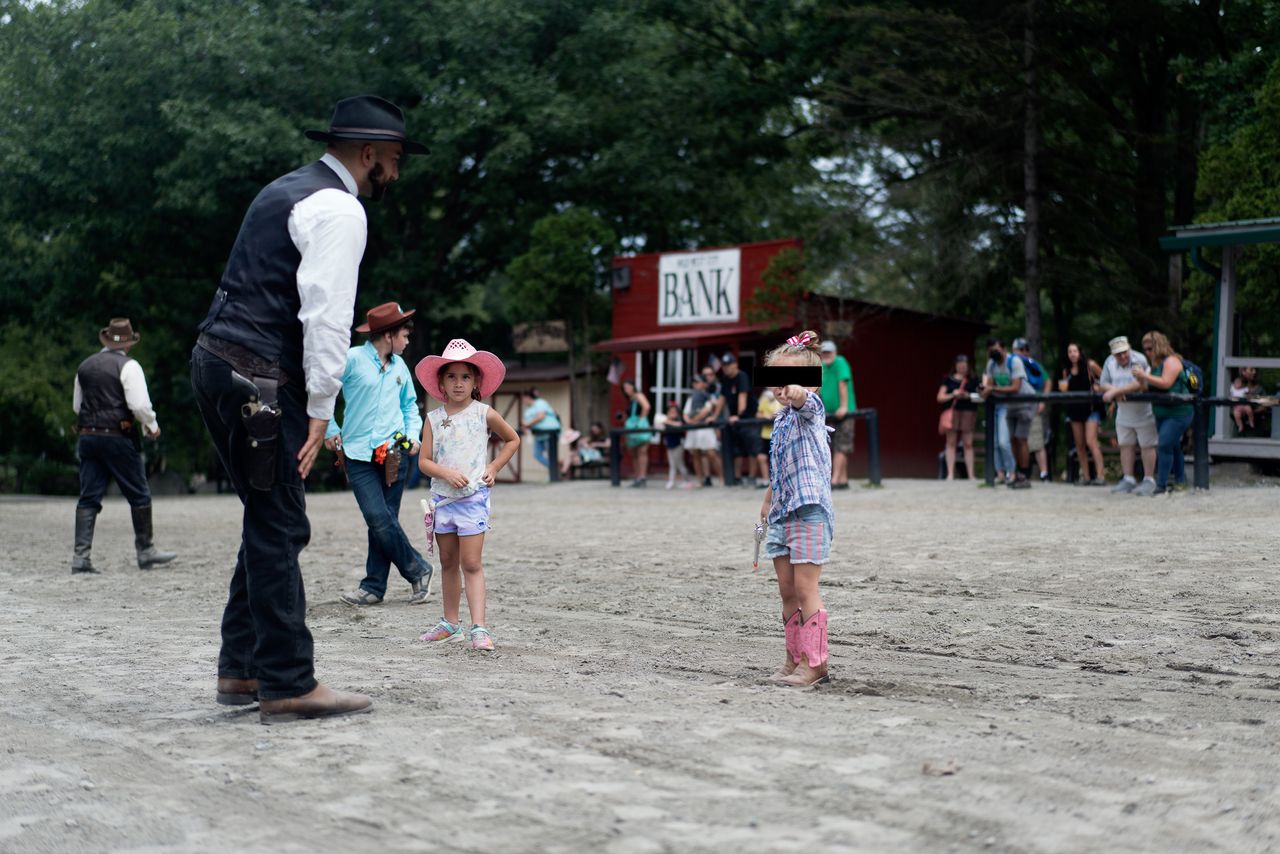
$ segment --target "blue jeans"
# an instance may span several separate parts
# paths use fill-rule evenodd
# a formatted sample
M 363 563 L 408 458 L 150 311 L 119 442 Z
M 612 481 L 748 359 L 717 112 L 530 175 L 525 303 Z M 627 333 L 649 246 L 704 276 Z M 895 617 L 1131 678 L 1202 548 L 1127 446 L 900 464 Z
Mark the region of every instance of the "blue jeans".
M 1015 471 L 1015 463 L 1011 443 L 1011 439 L 1007 416 L 1007 405 L 997 405 L 995 409 L 996 427 L 995 443 L 996 449 L 994 465 L 996 470 L 1011 474 Z
M 428 569 L 423 557 L 412 546 L 398 519 L 402 495 L 405 487 L 409 456 L 403 453 L 400 457 L 400 476 L 394 484 L 388 487 L 385 483 L 383 467 L 375 463 L 347 459 L 347 470 L 351 488 L 368 528 L 368 550 L 366 562 L 366 576 L 360 584 L 361 588 L 381 598 L 385 596 L 391 563 L 395 564 L 401 575 L 410 583 L 418 581 Z
M 533 455 L 535 460 L 550 470 L 551 466 L 548 450 L 551 442 L 557 439 L 557 432 L 531 429 L 534 439 Z
M 1156 416 L 1156 422 L 1158 434 L 1156 484 L 1158 489 L 1162 490 L 1166 488 L 1171 473 L 1175 483 L 1181 484 L 1186 482 L 1184 457 L 1181 444 L 1183 436 L 1193 421 L 1193 415 L 1188 415 L 1166 417 Z
M 78 440 L 80 491 L 78 507 L 101 511 L 101 498 L 105 495 L 111 479 L 116 479 L 122 493 L 132 507 L 143 507 L 151 505 L 151 497 L 141 456 L 132 439 L 127 437 L 104 434 L 84 434 Z

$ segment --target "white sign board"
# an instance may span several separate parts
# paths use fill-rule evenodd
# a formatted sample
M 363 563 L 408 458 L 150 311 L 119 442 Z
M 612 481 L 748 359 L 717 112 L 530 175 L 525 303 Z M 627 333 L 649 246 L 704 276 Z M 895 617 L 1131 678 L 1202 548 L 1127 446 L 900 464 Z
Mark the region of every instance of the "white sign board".
M 706 252 L 661 255 L 659 262 L 658 325 L 671 325 L 738 321 L 740 314 L 740 249 L 735 248 Z

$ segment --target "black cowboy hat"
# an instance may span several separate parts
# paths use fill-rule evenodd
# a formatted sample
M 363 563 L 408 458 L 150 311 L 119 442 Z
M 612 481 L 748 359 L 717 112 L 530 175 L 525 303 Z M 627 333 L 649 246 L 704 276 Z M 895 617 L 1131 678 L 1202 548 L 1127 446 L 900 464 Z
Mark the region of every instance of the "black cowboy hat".
M 314 130 L 305 130 L 305 136 L 310 139 L 325 142 L 340 140 L 392 141 L 402 143 L 404 154 L 425 154 L 428 150 L 425 145 L 406 138 L 404 114 L 396 105 L 385 99 L 370 94 L 343 99 L 336 104 L 328 131 Z

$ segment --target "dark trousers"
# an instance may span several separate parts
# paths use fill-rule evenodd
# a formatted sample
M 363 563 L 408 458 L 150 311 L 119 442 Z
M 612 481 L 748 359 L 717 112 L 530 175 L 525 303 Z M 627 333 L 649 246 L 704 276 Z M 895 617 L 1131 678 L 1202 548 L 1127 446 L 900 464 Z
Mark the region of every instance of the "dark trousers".
M 141 455 L 131 438 L 106 434 L 84 434 L 78 440 L 80 495 L 77 507 L 101 511 L 101 500 L 105 494 L 111 479 L 115 479 L 129 504 L 134 507 L 142 507 L 151 505 L 151 498 Z
M 191 358 L 192 384 L 201 415 L 221 461 L 244 507 L 241 542 L 222 620 L 218 675 L 222 677 L 259 679 L 259 697 L 266 699 L 287 698 L 307 693 L 316 686 L 313 671 L 313 641 L 305 622 L 305 594 L 297 556 L 310 540 L 310 526 L 306 516 L 304 488 L 297 472 L 296 455 L 306 438 L 307 423 L 305 391 L 297 379 L 279 388 L 279 405 L 283 413 L 277 457 L 275 485 L 269 491 L 250 488 L 246 468 L 248 446 L 240 409 L 246 397 L 232 385 L 230 364 L 197 346 Z
M 346 465 L 351 488 L 368 528 L 368 548 L 365 579 L 360 584 L 361 588 L 381 598 L 386 594 L 390 565 L 394 563 L 405 580 L 411 583 L 418 581 L 427 570 L 424 558 L 411 545 L 398 519 L 410 458 L 406 453 L 399 456 L 400 475 L 392 486 L 386 486 L 383 467 L 379 464 L 347 458 Z

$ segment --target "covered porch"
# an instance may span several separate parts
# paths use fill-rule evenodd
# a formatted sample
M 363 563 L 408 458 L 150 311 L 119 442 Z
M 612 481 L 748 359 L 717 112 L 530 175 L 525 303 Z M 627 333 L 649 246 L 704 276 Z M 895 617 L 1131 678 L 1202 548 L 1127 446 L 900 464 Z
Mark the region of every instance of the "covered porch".
M 1212 364 L 1204 366 L 1210 382 L 1210 393 L 1218 397 L 1226 397 L 1233 378 L 1233 370 L 1252 366 L 1260 370 L 1280 369 L 1280 352 L 1240 354 L 1237 275 L 1241 256 L 1245 246 L 1280 242 L 1280 217 L 1263 219 L 1174 226 L 1171 234 L 1161 239 L 1161 247 L 1168 252 L 1188 253 L 1195 268 L 1217 279 L 1214 320 L 1213 355 Z M 1236 435 L 1228 406 L 1214 406 L 1208 450 L 1214 456 L 1247 459 L 1280 459 L 1280 412 L 1272 406 L 1269 435 L 1257 436 Z M 1221 267 L 1211 264 L 1202 256 L 1202 250 L 1210 247 L 1221 249 Z M 1274 384 L 1264 384 L 1264 393 L 1274 396 L 1277 390 Z

